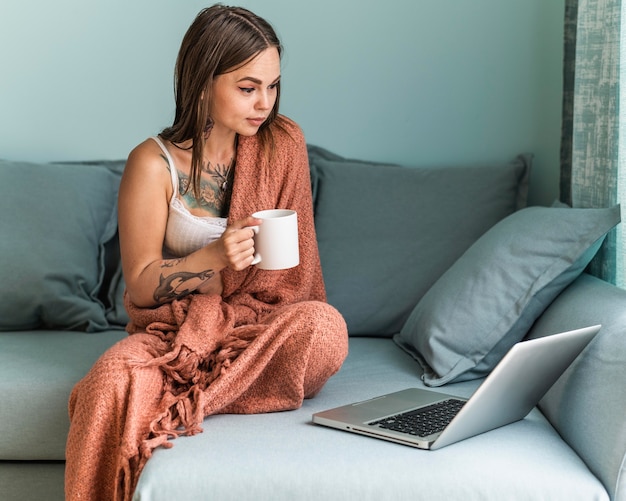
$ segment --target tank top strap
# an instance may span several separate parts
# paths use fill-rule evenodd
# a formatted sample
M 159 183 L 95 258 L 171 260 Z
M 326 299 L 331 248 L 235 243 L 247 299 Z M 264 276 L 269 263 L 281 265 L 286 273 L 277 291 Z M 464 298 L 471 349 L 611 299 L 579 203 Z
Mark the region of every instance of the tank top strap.
M 171 178 L 173 189 L 172 200 L 178 196 L 179 185 L 177 172 L 174 161 L 169 151 L 159 137 L 155 136 L 150 137 L 157 143 L 165 155 L 170 166 L 170 170 Z

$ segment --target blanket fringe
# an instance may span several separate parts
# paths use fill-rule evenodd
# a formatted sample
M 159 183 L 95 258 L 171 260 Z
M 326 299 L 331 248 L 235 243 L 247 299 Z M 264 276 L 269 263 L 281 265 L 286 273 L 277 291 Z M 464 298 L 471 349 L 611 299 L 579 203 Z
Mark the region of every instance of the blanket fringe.
M 145 367 L 159 366 L 166 378 L 165 391 L 162 400 L 163 410 L 150 424 L 150 435 L 141 443 L 137 458 L 142 465 L 151 456 L 154 449 L 160 446 L 169 448 L 173 445 L 169 440 L 182 436 L 190 436 L 203 432 L 202 425 L 204 417 L 204 393 L 210 384 L 225 373 L 234 361 L 250 344 L 255 336 L 250 335 L 239 338 L 235 335 L 236 329 L 220 343 L 217 349 L 205 358 L 182 345 L 172 345 L 170 351 L 137 367 Z

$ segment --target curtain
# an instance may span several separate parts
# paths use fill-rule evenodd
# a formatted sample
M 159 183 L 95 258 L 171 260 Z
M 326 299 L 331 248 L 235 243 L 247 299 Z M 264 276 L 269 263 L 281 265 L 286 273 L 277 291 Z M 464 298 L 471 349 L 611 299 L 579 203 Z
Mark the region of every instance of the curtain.
M 620 157 L 619 134 L 620 125 L 619 106 L 621 0 L 565 0 L 563 88 L 563 123 L 561 149 L 561 170 L 560 199 L 573 207 L 589 208 L 596 207 L 609 207 L 619 203 L 620 191 L 620 176 L 625 166 L 620 169 L 620 163 L 624 163 Z M 609 235 L 588 269 L 591 274 L 613 283 L 623 283 L 623 271 L 620 267 L 624 252 L 619 252 L 622 231 L 613 230 Z

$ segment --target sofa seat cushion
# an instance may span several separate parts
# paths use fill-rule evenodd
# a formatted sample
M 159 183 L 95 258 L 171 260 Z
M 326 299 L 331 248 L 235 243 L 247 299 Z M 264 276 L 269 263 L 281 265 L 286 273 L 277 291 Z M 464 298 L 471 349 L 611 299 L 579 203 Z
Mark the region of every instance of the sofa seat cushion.
M 203 434 L 176 439 L 172 449 L 157 449 L 141 474 L 134 499 L 145 501 L 180 499 L 332 500 L 358 499 L 369 500 L 392 499 L 432 500 L 467 499 L 547 499 L 556 500 L 587 499 L 609 499 L 605 488 L 536 408 L 525 420 L 433 452 L 420 450 L 311 424 L 311 417 L 314 412 L 411 386 L 423 387 L 417 363 L 390 340 L 354 336 L 350 341 L 350 353 L 341 371 L 331 379 L 316 398 L 306 401 L 300 410 L 258 415 L 219 415 L 206 418 Z M 463 396 L 470 395 L 479 384 L 478 380 L 448 385 L 444 391 Z
M 93 363 L 113 343 L 127 335 L 124 331 L 106 331 L 96 334 L 71 331 L 38 331 L 0 332 L 0 393 L 2 400 L 0 407 L 0 460 L 63 460 L 69 424 L 67 402 L 74 384 L 87 373 Z

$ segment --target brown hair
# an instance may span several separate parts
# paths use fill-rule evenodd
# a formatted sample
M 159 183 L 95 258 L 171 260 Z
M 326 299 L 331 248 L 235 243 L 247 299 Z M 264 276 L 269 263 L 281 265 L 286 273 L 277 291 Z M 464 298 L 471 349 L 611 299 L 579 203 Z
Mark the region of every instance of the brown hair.
M 274 30 L 268 22 L 246 9 L 218 4 L 200 11 L 184 36 L 176 62 L 175 77 L 175 90 L 176 110 L 173 125 L 163 130 L 161 136 L 173 143 L 180 143 L 192 139 L 192 158 L 190 175 L 194 196 L 198 197 L 204 145 L 213 123 L 209 115 L 212 99 L 212 85 L 216 76 L 233 71 L 267 48 L 275 47 L 281 57 L 282 47 Z M 280 94 L 280 81 L 277 86 L 277 96 L 275 104 L 267 119 L 259 129 L 257 134 L 266 153 L 274 147 L 270 126 L 277 118 Z

